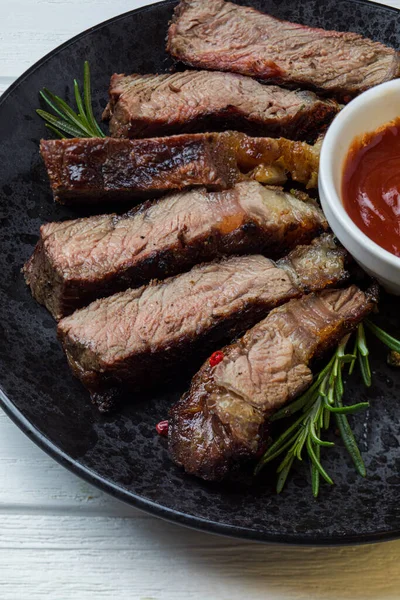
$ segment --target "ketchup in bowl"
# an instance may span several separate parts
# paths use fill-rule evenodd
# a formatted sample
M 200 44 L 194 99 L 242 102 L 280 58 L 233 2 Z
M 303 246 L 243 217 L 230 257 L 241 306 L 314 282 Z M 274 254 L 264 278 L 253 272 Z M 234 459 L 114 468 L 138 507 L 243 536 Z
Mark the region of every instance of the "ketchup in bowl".
M 371 239 L 383 248 L 400 257 L 400 118 L 385 125 L 374 132 L 366 134 L 354 141 L 351 146 L 345 161 L 342 182 L 342 195 L 344 207 L 355 224 Z

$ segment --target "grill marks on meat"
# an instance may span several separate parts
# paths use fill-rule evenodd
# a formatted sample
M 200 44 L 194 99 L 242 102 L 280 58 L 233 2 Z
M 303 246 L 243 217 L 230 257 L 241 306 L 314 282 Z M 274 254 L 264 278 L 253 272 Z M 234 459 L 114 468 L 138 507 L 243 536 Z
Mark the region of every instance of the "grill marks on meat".
M 308 187 L 316 187 L 319 161 L 320 144 L 311 145 L 282 138 L 253 138 L 237 132 L 185 134 L 161 138 L 134 140 L 110 138 L 82 138 L 41 141 L 40 148 L 47 170 L 55 200 L 64 203 L 73 203 L 105 201 L 127 201 L 134 198 L 159 195 L 165 192 L 199 186 L 204 186 L 211 190 L 227 189 L 243 179 L 250 178 L 266 183 L 283 183 L 288 175 L 294 180 L 304 184 Z
M 316 134 L 339 110 L 338 104 L 331 100 L 320 100 L 312 91 L 291 91 L 275 86 L 265 86 L 253 79 L 232 73 L 200 71 L 186 71 L 171 74 L 153 75 L 134 74 L 129 76 L 116 74 L 112 76 L 109 90 L 110 100 L 102 118 L 110 118 L 110 132 L 113 137 L 139 138 L 195 131 L 221 131 L 232 128 L 255 135 L 283 136 L 293 139 L 308 139 Z
M 137 140 L 130 140 L 110 138 L 82 138 L 55 140 L 41 140 L 40 148 L 48 173 L 55 200 L 64 203 L 78 203 L 83 198 L 88 201 L 96 202 L 100 200 L 127 201 L 133 198 L 159 194 L 172 190 L 179 190 L 192 186 L 204 185 L 209 189 L 227 189 L 237 180 L 237 169 L 234 156 L 230 147 L 220 143 L 220 138 L 208 134 Z
M 335 247 L 332 236 L 326 235 L 318 239 L 310 246 L 299 246 L 285 259 L 276 263 L 259 255 L 236 257 L 196 267 L 182 275 L 135 290 L 129 290 L 95 302 L 59 322 L 58 333 L 73 372 L 89 390 L 101 410 L 107 410 L 113 402 L 115 389 L 123 384 L 138 387 L 149 386 L 149 379 L 156 381 L 172 368 L 179 366 L 191 357 L 203 355 L 217 343 L 233 337 L 256 323 L 274 307 L 303 293 L 305 289 L 320 289 L 344 279 L 347 275 L 344 269 L 345 251 Z
M 216 367 L 210 367 L 208 360 L 193 379 L 189 392 L 172 408 L 169 423 L 169 448 L 174 461 L 183 467 L 187 472 L 208 480 L 219 480 L 227 476 L 233 467 L 243 460 L 254 457 L 264 442 L 264 432 L 270 415 L 282 406 L 292 400 L 309 386 L 313 378 L 309 365 L 311 360 L 333 345 L 356 326 L 373 309 L 375 298 L 352 285 L 348 289 L 327 291 L 302 297 L 272 311 L 268 317 L 256 325 L 235 343 L 223 349 L 224 358 Z
M 385 81 L 398 77 L 400 73 L 399 53 L 393 49 L 357 34 L 323 30 L 283 21 L 249 8 L 221 0 L 182 0 L 176 9 L 173 21 L 169 29 L 167 49 L 175 58 L 195 67 L 223 71 L 231 71 L 279 83 L 286 83 L 316 88 L 342 96 L 356 94 Z
M 307 243 L 323 229 L 327 229 L 327 223 L 321 210 L 311 201 L 306 202 L 277 189 L 265 187 L 256 182 L 243 182 L 228 191 L 209 193 L 203 188 L 168 196 L 152 203 L 148 202 L 123 216 L 105 215 L 43 225 L 40 231 L 40 239 L 31 258 L 24 268 L 26 280 L 36 300 L 47 307 L 57 320 L 98 298 L 132 287 L 137 287 L 154 279 L 161 279 L 184 271 L 196 264 L 226 255 L 260 252 L 266 252 L 273 257 L 279 257 L 299 243 Z

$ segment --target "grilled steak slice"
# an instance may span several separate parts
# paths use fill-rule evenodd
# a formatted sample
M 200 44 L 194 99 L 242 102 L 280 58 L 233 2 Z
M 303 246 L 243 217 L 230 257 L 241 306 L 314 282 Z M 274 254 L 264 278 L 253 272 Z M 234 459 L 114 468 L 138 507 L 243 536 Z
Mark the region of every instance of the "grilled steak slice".
M 182 0 L 175 10 L 174 19 L 169 29 L 167 49 L 175 58 L 195 67 L 223 71 L 231 71 L 278 83 L 285 83 L 320 89 L 341 96 L 356 94 L 385 81 L 398 77 L 400 73 L 399 53 L 393 49 L 355 33 L 344 33 L 313 28 L 280 20 L 256 10 L 221 0 Z
M 240 133 L 227 132 L 221 133 L 185 134 L 163 138 L 136 140 L 109 138 L 84 138 L 53 140 L 42 140 L 40 148 L 48 173 L 55 200 L 64 203 L 79 203 L 83 200 L 95 202 L 100 200 L 125 201 L 140 197 L 154 196 L 173 190 L 179 190 L 195 186 L 205 186 L 210 190 L 228 189 L 244 178 L 255 178 L 265 183 L 277 183 L 285 180 L 287 173 L 295 180 L 305 184 L 309 187 L 316 187 L 320 144 L 314 146 L 281 138 L 252 138 Z M 265 166 L 261 173 L 256 171 L 248 173 L 261 165 Z M 272 178 L 270 173 L 265 167 L 272 168 Z
M 345 250 L 335 248 L 332 236 L 326 235 L 318 239 L 310 246 L 299 246 L 286 258 L 276 263 L 260 255 L 236 257 L 195 267 L 187 273 L 135 290 L 129 290 L 95 302 L 59 322 L 58 333 L 73 371 L 92 394 L 106 392 L 106 397 L 93 395 L 101 410 L 109 408 L 114 389 L 124 383 L 134 387 L 147 387 L 175 366 L 182 370 L 182 363 L 192 357 L 198 357 L 223 339 L 230 339 L 263 318 L 271 308 L 303 293 L 304 289 L 320 289 L 344 279 L 346 275 L 344 268 Z
M 226 255 L 262 252 L 272 257 L 279 257 L 299 243 L 307 243 L 328 225 L 322 212 L 311 200 L 307 202 L 275 188 L 267 188 L 256 182 L 244 182 L 227 191 L 209 193 L 203 188 L 171 195 L 154 202 L 147 202 L 138 209 L 123 215 L 103 215 L 63 222 L 46 224 L 41 227 L 39 241 L 32 256 L 24 268 L 26 280 L 36 300 L 47 307 L 57 320 L 98 298 L 132 287 L 137 287 L 154 279 L 161 279 L 184 271 L 196 264 Z
M 225 146 L 218 137 L 207 134 L 138 140 L 130 140 L 110 138 L 83 138 L 41 141 L 40 148 L 48 173 L 55 200 L 64 203 L 77 203 L 83 198 L 90 201 L 107 200 L 129 200 L 133 197 L 142 197 L 198 185 L 205 185 L 209 189 L 227 189 L 237 180 L 235 159 L 229 146 Z
M 375 299 L 354 285 L 346 289 L 326 291 L 296 299 L 271 312 L 269 316 L 251 329 L 238 341 L 223 349 L 223 361 L 213 367 L 207 361 L 193 379 L 190 389 L 170 411 L 169 432 L 169 448 L 173 459 L 189 473 L 208 480 L 219 480 L 228 475 L 232 468 L 243 460 L 255 457 L 264 442 L 264 432 L 270 415 L 286 403 L 292 400 L 309 386 L 313 378 L 309 365 L 311 360 L 322 353 L 354 328 L 373 308 Z
M 265 86 L 253 79 L 232 73 L 201 71 L 186 71 L 171 74 L 149 75 L 134 74 L 129 76 L 117 74 L 112 76 L 109 90 L 110 100 L 102 118 L 110 119 L 110 133 L 115 137 L 141 138 L 195 131 L 222 131 L 232 128 L 255 135 L 282 136 L 293 139 L 309 139 L 319 132 L 321 126 L 330 121 L 340 108 L 333 100 L 321 100 L 313 92 L 299 90 L 291 91 L 275 86 Z

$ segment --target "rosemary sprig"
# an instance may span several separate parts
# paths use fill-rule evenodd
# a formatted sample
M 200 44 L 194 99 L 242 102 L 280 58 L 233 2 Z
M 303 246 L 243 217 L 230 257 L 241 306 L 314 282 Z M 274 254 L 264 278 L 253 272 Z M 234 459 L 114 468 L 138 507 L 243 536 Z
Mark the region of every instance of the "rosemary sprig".
M 105 137 L 105 135 L 94 118 L 92 107 L 89 63 L 85 60 L 84 67 L 83 90 L 83 99 L 80 92 L 78 83 L 76 79 L 74 81 L 74 92 L 76 104 L 78 112 L 74 111 L 63 99 L 56 95 L 46 88 L 40 92 L 40 96 L 55 114 L 39 109 L 36 110 L 37 114 L 46 121 L 46 127 L 61 138 L 68 137 Z
M 370 331 L 391 350 L 398 352 L 400 352 L 400 341 L 395 338 L 391 336 L 369 320 L 370 319 L 366 319 L 365 324 Z
M 271 423 L 297 414 L 296 419 L 287 428 L 269 447 L 256 466 L 255 474 L 259 473 L 264 466 L 285 453 L 284 457 L 277 469 L 278 476 L 276 488 L 278 494 L 282 491 L 293 463 L 296 459 L 302 461 L 304 449 L 308 455 L 311 465 L 311 477 L 313 496 L 318 497 L 321 477 L 331 485 L 333 481 L 322 465 L 320 456 L 322 447 L 333 447 L 334 443 L 322 439 L 322 433 L 328 429 L 333 415 L 345 446 L 359 474 L 365 478 L 366 470 L 361 454 L 347 418 L 347 414 L 353 414 L 369 406 L 368 401 L 350 405 L 343 405 L 344 386 L 342 375 L 344 365 L 349 364 L 349 375 L 353 372 L 355 365 L 359 365 L 364 384 L 368 387 L 371 385 L 371 371 L 369 363 L 369 356 L 364 327 L 362 323 L 357 328 L 352 354 L 345 353 L 351 335 L 345 336 L 339 344 L 334 354 L 326 366 L 322 369 L 309 389 L 291 404 L 276 412 L 271 418 Z M 400 353 L 400 342 L 366 319 L 365 325 L 379 339 L 392 350 Z

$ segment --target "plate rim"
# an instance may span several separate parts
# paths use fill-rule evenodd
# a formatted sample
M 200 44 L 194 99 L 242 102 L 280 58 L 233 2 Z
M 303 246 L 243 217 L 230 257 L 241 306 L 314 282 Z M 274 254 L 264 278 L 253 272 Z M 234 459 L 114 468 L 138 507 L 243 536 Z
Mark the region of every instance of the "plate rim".
M 262 532 L 237 525 L 231 525 L 192 515 L 164 506 L 130 491 L 88 468 L 67 454 L 37 428 L 16 406 L 3 390 L 0 383 L 0 407 L 25 435 L 59 464 L 85 481 L 111 496 L 129 505 L 170 522 L 207 533 L 277 545 L 306 546 L 343 546 L 367 544 L 394 540 L 400 538 L 400 526 L 394 529 L 365 534 L 341 535 L 337 534 L 312 536 L 296 533 L 283 535 Z M 79 40 L 111 23 L 115 23 L 131 15 L 143 12 L 150 12 L 160 5 L 175 5 L 178 0 L 162 0 L 155 3 L 124 12 L 99 23 L 73 36 L 43 56 L 16 79 L 0 97 L 0 108 L 14 91 L 33 73 L 61 51 Z M 346 2 L 383 8 L 399 16 L 400 9 L 370 0 L 346 0 Z

